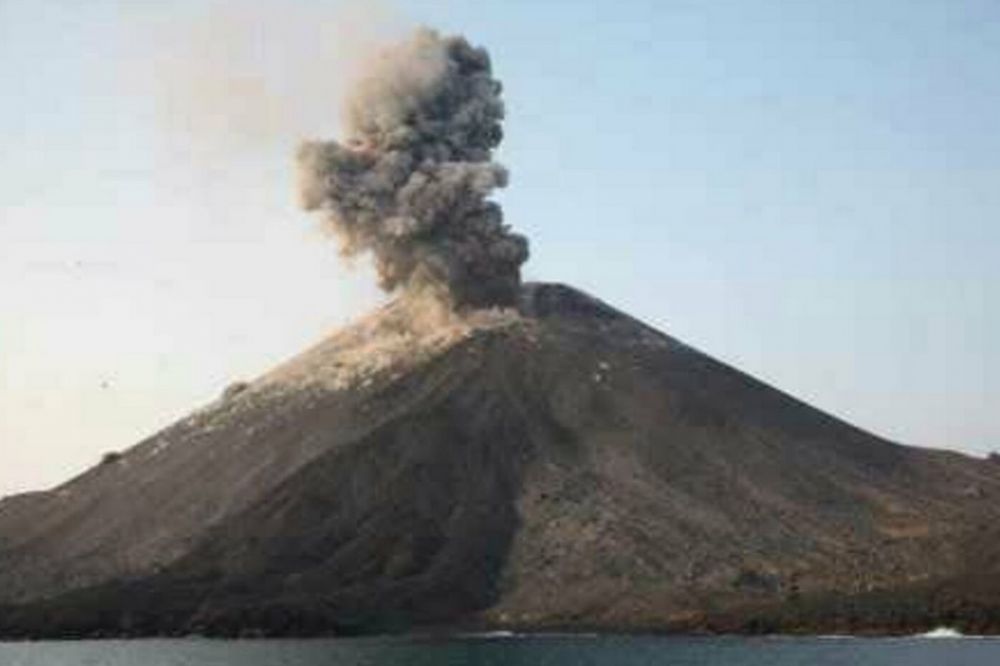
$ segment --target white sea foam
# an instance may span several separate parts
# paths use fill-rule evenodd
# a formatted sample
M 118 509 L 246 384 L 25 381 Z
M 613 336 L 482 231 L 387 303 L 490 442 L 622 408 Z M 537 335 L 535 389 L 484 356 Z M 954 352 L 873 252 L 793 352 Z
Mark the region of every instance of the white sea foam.
M 962 638 L 965 636 L 961 632 L 953 628 L 945 627 L 939 627 L 925 633 L 917 635 L 921 638 L 940 639 Z
M 506 639 L 517 638 L 520 636 L 514 632 L 507 630 L 492 630 L 494 631 L 474 632 L 461 635 L 464 637 L 479 639 Z

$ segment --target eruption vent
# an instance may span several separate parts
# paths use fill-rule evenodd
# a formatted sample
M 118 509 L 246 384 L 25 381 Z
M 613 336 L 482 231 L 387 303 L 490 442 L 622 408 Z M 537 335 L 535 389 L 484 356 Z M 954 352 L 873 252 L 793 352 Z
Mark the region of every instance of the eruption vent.
M 323 212 L 326 226 L 339 238 L 342 253 L 350 257 L 371 250 L 382 289 L 432 294 L 454 309 L 512 304 L 520 286 L 520 266 L 528 257 L 528 241 L 504 225 L 500 205 L 488 199 L 494 189 L 507 185 L 507 169 L 492 161 L 492 151 L 502 139 L 503 104 L 500 98 L 501 83 L 492 77 L 489 55 L 484 49 L 471 46 L 462 36 L 444 37 L 429 29 L 419 29 L 406 41 L 381 51 L 368 65 L 346 104 L 347 141 L 305 142 L 298 151 L 303 207 Z

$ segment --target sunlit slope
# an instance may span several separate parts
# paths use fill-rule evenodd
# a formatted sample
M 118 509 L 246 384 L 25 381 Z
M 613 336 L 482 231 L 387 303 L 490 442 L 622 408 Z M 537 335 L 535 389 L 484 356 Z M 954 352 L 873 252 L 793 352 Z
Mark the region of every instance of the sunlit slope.
M 421 625 L 611 628 L 689 627 L 710 612 L 795 601 L 829 593 L 852 595 L 904 588 L 961 574 L 968 569 L 968 546 L 999 513 L 1000 466 L 951 453 L 903 447 L 877 438 L 804 404 L 566 286 L 541 284 L 525 286 L 519 310 L 493 310 L 413 331 L 411 310 L 394 303 L 252 383 L 62 487 L 0 503 L 0 604 L 0 629 L 9 634 L 317 632 L 393 630 Z

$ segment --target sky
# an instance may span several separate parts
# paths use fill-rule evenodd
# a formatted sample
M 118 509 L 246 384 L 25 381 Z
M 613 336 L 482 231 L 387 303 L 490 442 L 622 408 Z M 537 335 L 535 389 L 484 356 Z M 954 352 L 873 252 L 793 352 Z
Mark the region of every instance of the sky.
M 526 278 L 571 283 L 722 360 L 825 410 L 896 442 L 982 454 L 1000 447 L 1000 186 L 1000 5 L 993 0 L 834 0 L 805 3 L 779 0 L 415 0 L 370 7 L 331 0 L 137 2 L 124 0 L 0 0 L 0 495 L 51 487 L 214 399 L 232 381 L 252 378 L 384 301 L 364 260 L 346 265 L 314 219 L 298 209 L 294 188 L 293 151 L 302 138 L 335 138 L 347 64 L 358 47 L 424 23 L 488 47 L 509 108 L 500 160 L 511 170 L 511 185 L 500 196 L 509 224 L 532 239 Z

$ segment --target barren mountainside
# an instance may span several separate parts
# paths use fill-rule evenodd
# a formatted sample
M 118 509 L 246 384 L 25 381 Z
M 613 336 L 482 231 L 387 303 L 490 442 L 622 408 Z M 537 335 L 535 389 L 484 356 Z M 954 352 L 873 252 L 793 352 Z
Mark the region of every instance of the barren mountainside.
M 951 453 L 900 446 L 866 433 L 790 397 L 564 285 L 528 284 L 516 308 L 481 310 L 467 317 L 415 330 L 405 301 L 398 300 L 265 375 L 58 488 L 0 501 L 0 635 L 241 633 L 290 634 L 397 630 L 418 627 L 797 630 L 848 626 L 890 631 L 950 621 L 993 631 L 1000 625 L 997 567 L 1000 464 Z

